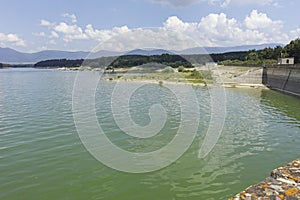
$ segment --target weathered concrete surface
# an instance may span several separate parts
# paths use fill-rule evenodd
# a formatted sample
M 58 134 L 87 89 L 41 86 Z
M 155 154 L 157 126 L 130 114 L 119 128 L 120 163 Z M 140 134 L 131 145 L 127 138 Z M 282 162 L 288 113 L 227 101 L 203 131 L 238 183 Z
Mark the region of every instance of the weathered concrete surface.
M 267 85 L 269 88 L 273 89 L 292 94 L 298 96 L 300 96 L 300 65 L 295 65 L 292 67 L 287 66 L 273 67 L 268 67 L 264 68 L 263 75 L 263 84 Z
M 287 165 L 276 169 L 271 172 L 271 176 L 266 179 L 260 183 L 249 187 L 245 190 L 233 197 L 228 199 L 231 200 L 271 200 L 284 200 L 282 199 L 291 200 L 296 200 L 300 199 L 300 158 L 293 161 Z

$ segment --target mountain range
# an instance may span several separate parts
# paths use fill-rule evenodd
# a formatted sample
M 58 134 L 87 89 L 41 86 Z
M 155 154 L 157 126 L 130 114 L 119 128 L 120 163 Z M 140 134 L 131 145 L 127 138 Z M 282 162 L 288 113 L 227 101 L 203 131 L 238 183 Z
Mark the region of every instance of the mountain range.
M 273 48 L 277 46 L 284 46 L 281 44 L 263 44 L 261 45 L 249 45 L 226 47 L 206 47 L 202 48 L 202 47 L 191 48 L 180 51 L 175 51 L 160 49 L 136 49 L 132 51 L 126 52 L 121 52 L 107 51 L 103 50 L 96 52 L 79 51 L 75 52 L 65 51 L 52 50 L 48 50 L 32 53 L 28 53 L 20 52 L 10 48 L 0 48 L 0 62 L 3 63 L 21 64 L 28 63 L 35 63 L 43 60 L 60 59 L 80 59 L 91 58 L 91 59 L 95 58 L 112 56 L 129 55 L 160 55 L 164 53 L 184 55 L 199 54 L 210 54 L 230 52 L 247 51 L 253 49 L 257 50 L 262 49 L 269 47 Z

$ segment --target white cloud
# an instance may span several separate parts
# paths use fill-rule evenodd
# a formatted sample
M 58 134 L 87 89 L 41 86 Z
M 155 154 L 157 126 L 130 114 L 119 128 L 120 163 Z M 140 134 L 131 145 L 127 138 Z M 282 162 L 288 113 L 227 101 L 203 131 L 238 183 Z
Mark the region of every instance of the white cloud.
M 51 27 L 53 24 L 50 22 L 46 20 L 42 20 L 44 19 L 40 20 L 40 25 L 42 26 Z
M 209 16 L 203 17 L 198 25 L 198 31 L 201 36 L 205 38 L 213 38 L 212 42 L 217 41 L 222 41 L 224 42 L 234 40 L 232 39 L 237 40 L 239 35 L 243 32 L 236 20 L 233 18 L 231 19 L 227 18 L 226 14 L 223 13 L 219 14 L 210 14 L 208 15 Z
M 33 33 L 34 36 L 45 37 L 46 35 L 46 33 L 44 32 L 40 32 L 38 33 Z
M 94 39 L 98 41 L 105 41 L 109 39 L 114 36 L 125 33 L 130 32 L 130 29 L 126 26 L 119 27 L 115 27 L 111 30 L 98 30 L 93 28 L 91 24 L 90 24 L 86 26 L 85 33 L 89 38 Z
M 268 15 L 263 13 L 259 13 L 255 10 L 253 10 L 250 15 L 245 18 L 244 22 L 240 22 L 233 18 L 228 18 L 225 13 L 217 14 L 211 14 L 201 19 L 199 26 L 199 33 L 204 33 L 201 35 L 205 35 L 205 38 L 208 38 L 217 45 L 221 45 L 225 46 L 230 45 L 253 44 L 274 43 L 286 43 L 289 39 L 287 34 L 283 33 L 282 28 L 282 21 L 274 21 L 266 16 Z
M 245 16 L 244 20 L 240 21 L 234 18 L 229 18 L 225 13 L 215 14 L 210 14 L 204 17 L 198 22 L 185 22 L 175 16 L 170 17 L 159 27 L 151 29 L 145 28 L 132 29 L 127 26 L 115 27 L 111 29 L 97 29 L 91 24 L 81 27 L 75 23 L 65 23 L 67 22 L 54 23 L 50 22 L 45 24 L 50 24 L 48 36 L 52 41 L 51 43 L 61 44 L 60 40 L 64 41 L 64 45 L 71 45 L 71 42 L 78 44 L 78 50 L 80 50 L 80 44 L 86 44 L 93 45 L 101 44 L 98 49 L 126 51 L 137 48 L 160 48 L 177 50 L 199 46 L 228 46 L 250 44 L 277 43 L 286 43 L 300 35 L 300 28 L 290 31 L 283 31 L 283 21 L 273 20 L 264 13 L 253 10 L 249 15 Z
M 51 38 L 58 38 L 59 36 L 55 31 L 51 31 L 50 39 Z
M 54 28 L 55 31 L 66 34 L 80 34 L 82 33 L 82 29 L 76 25 L 69 25 L 64 22 L 61 22 L 61 24 L 60 22 L 58 26 L 57 24 Z
M 164 24 L 164 27 L 168 29 L 177 30 L 175 29 L 186 30 L 184 31 L 189 30 L 191 31 L 195 29 L 197 25 L 197 23 L 186 23 L 181 20 L 176 16 L 171 16 L 173 17 L 169 17 Z
M 247 28 L 252 30 L 255 29 L 263 29 L 270 32 L 277 31 L 281 29 L 283 24 L 282 21 L 274 21 L 267 16 L 268 15 L 264 13 L 260 13 L 256 10 L 253 10 L 250 15 L 245 18 L 245 23 Z
M 52 45 L 56 45 L 57 44 L 55 40 L 50 40 L 48 43 Z
M 180 33 L 175 30 L 173 30 L 163 27 L 158 28 L 146 29 L 138 28 L 140 29 L 133 29 L 126 32 L 122 32 L 122 34 L 117 34 L 109 39 L 110 40 L 105 41 L 99 45 L 97 50 L 103 49 L 110 50 L 121 51 L 125 51 L 140 48 L 158 48 L 174 50 L 178 49 L 185 49 L 191 47 L 196 47 L 195 42 L 189 36 Z
M 12 45 L 17 46 L 26 46 L 26 45 L 25 41 L 15 34 L 8 34 L 0 33 L 0 42 L 1 46 L 4 46 L 12 44 Z
M 54 31 L 59 32 L 57 33 L 62 33 L 64 38 L 63 37 L 64 41 L 69 42 L 75 39 L 88 39 L 88 38 L 84 32 L 83 34 L 82 28 L 78 26 L 75 24 L 70 25 L 65 23 L 66 22 L 62 22 L 58 25 L 54 26 Z M 58 34 L 53 34 L 56 35 Z
M 127 49 L 134 48 L 153 47 L 171 49 L 182 49 L 200 46 L 225 46 L 251 44 L 276 43 L 285 43 L 289 41 L 289 36 L 281 31 L 282 23 L 278 21 L 273 21 L 264 14 L 253 11 L 251 16 L 246 16 L 251 20 L 244 20 L 251 23 L 251 27 L 246 26 L 244 21 L 240 22 L 233 18 L 228 18 L 226 14 L 222 13 L 218 14 L 210 14 L 207 16 L 202 18 L 199 23 L 192 23 L 184 22 L 175 16 L 170 17 L 164 22 L 163 26 L 156 29 L 148 29 L 130 30 L 122 35 L 117 35 L 101 45 L 103 49 L 107 48 L 111 50 L 115 47 L 119 50 L 123 48 Z M 260 26 L 262 20 L 267 26 L 267 30 Z M 104 32 L 96 30 L 99 34 Z M 117 47 L 113 45 L 118 43 Z
M 77 17 L 73 14 L 65 13 L 64 12 L 63 17 L 65 17 L 71 20 L 72 23 L 76 23 L 77 21 Z
M 223 7 L 227 7 L 231 2 L 231 0 L 226 0 L 222 3 L 221 4 L 220 6 Z
M 290 32 L 290 37 L 293 39 L 300 38 L 300 28 L 296 28 L 298 29 L 292 30 Z

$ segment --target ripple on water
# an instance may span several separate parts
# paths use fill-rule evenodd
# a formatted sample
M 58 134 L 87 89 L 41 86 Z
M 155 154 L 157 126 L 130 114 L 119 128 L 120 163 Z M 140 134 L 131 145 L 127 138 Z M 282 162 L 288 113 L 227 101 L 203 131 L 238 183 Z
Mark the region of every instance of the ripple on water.
M 201 88 L 194 88 L 199 101 L 200 115 L 200 123 L 197 137 L 187 152 L 173 164 L 156 172 L 143 174 L 130 174 L 118 172 L 107 167 L 94 159 L 86 150 L 81 143 L 74 124 L 72 113 L 72 89 L 76 73 L 71 73 L 54 71 L 5 73 L 0 71 L 0 173 L 1 180 L 0 199 L 6 199 L 78 199 L 146 199 L 226 199 L 244 188 L 265 178 L 272 169 L 298 157 L 300 137 L 299 131 L 300 121 L 299 100 L 291 97 L 270 91 L 232 89 L 226 90 L 227 111 L 226 119 L 222 134 L 212 152 L 204 159 L 199 159 L 198 154 L 207 130 L 210 119 L 210 99 L 209 92 Z M 163 99 L 163 106 L 168 110 L 169 118 L 164 130 L 157 138 L 143 142 L 136 141 L 124 133 L 116 126 L 111 111 L 111 92 L 114 87 L 113 83 L 102 82 L 96 93 L 96 112 L 99 122 L 112 142 L 122 145 L 125 149 L 133 151 L 159 149 L 174 137 L 179 126 L 180 110 L 178 103 L 168 91 L 157 85 L 153 85 L 141 89 L 132 98 L 130 103 L 132 116 L 136 123 L 145 124 L 149 122 L 148 110 L 151 105 Z M 87 116 L 87 120 L 93 116 Z

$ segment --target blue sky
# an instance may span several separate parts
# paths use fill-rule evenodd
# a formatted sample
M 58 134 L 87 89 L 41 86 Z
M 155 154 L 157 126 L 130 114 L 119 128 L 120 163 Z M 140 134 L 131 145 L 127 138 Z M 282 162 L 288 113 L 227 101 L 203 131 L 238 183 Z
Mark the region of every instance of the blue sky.
M 291 40 L 300 37 L 300 0 L 294 0 L 112 0 L 108 1 L 100 0 L 88 0 L 84 1 L 66 0 L 28 0 L 24 1 L 16 0 L 0 0 L 0 47 L 8 47 L 27 52 L 32 52 L 49 49 L 76 51 L 81 50 L 88 51 L 98 49 L 121 51 L 136 48 L 154 48 L 181 49 L 199 46 L 229 46 L 251 44 L 274 43 L 287 43 Z

